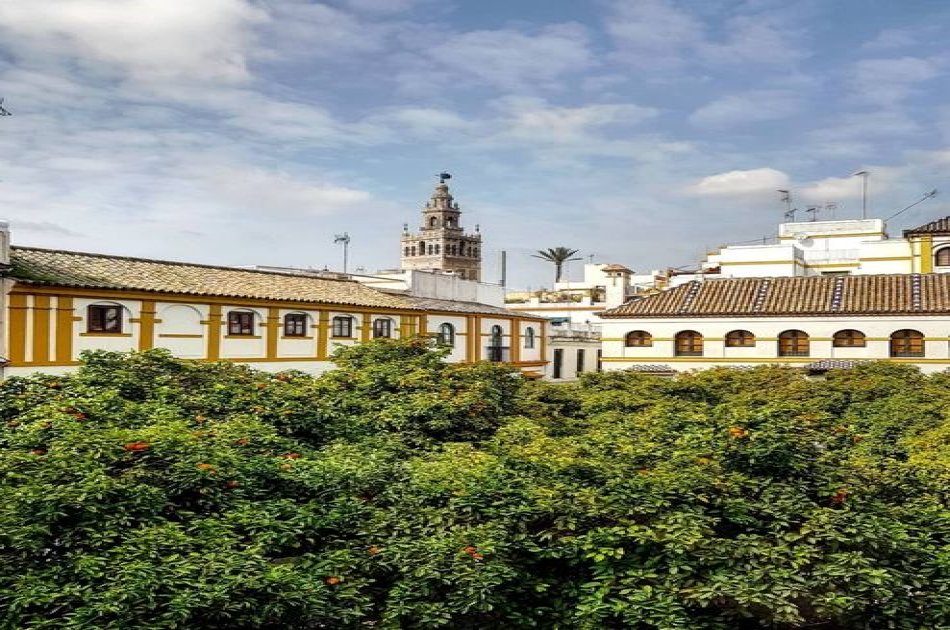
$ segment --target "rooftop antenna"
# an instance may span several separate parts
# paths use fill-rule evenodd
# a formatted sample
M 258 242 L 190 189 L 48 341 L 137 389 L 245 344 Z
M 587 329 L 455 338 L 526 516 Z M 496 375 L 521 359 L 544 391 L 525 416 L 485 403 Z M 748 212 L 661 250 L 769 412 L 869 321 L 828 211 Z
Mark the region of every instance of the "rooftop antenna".
M 862 177 L 862 220 L 867 218 L 868 183 L 869 171 L 865 170 L 861 170 L 850 175 L 853 177 L 858 176 Z
M 820 208 L 816 206 L 813 206 L 806 208 L 806 212 L 810 215 L 809 221 L 813 222 L 817 220 L 817 218 Z
M 4 98 L 0 96 L 0 117 L 7 116 L 12 116 L 12 112 L 11 112 L 4 107 L 3 106 Z
M 346 274 L 348 266 L 348 246 L 351 240 L 351 239 L 347 232 L 342 233 L 334 236 L 334 244 L 343 244 L 343 273 Z
M 790 215 L 794 219 L 794 212 L 792 208 L 792 200 L 790 190 L 782 189 L 777 190 L 781 195 L 781 200 L 786 206 L 785 216 L 787 219 Z
M 924 194 L 920 199 L 909 205 L 900 210 L 884 220 L 885 226 L 887 222 L 903 213 L 913 207 L 927 200 L 935 197 L 938 193 L 937 189 L 932 189 L 932 190 Z
M 788 222 L 794 222 L 795 218 L 795 215 L 798 210 L 797 208 L 793 208 L 788 210 L 784 214 L 784 219 Z
M 829 212 L 832 220 L 836 219 L 835 218 L 835 212 L 837 209 L 837 203 L 833 202 L 825 202 L 823 209 Z

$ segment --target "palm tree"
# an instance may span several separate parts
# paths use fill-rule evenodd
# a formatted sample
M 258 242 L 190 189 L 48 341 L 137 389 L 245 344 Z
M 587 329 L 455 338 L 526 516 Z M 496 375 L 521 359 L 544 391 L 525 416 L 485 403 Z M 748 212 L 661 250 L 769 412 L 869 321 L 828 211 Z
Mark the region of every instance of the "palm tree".
M 563 266 L 565 262 L 576 260 L 580 260 L 580 258 L 571 258 L 580 250 L 559 246 L 560 247 L 550 248 L 546 250 L 540 250 L 531 256 L 553 263 L 555 266 L 555 283 L 560 282 L 562 276 Z

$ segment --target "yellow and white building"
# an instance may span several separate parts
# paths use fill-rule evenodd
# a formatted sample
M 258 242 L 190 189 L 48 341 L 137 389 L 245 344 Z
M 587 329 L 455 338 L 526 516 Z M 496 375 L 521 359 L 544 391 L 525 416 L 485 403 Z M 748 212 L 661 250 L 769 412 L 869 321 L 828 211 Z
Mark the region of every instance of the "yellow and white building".
M 605 370 L 644 369 L 672 372 L 721 366 L 751 366 L 763 364 L 780 364 L 814 369 L 859 360 L 887 360 L 918 365 L 925 373 L 950 369 L 950 273 L 909 273 L 905 274 L 735 278 L 695 280 L 663 292 L 631 300 L 623 305 L 603 312 L 603 362 Z
M 380 337 L 432 336 L 451 349 L 449 360 L 462 363 L 483 360 L 510 362 L 528 376 L 541 377 L 545 367 L 546 324 L 543 318 L 474 302 L 432 299 L 383 292 L 351 280 L 55 250 L 9 246 L 9 233 L 4 224 L 0 230 L 0 265 L 3 269 L 3 317 L 0 353 L 7 360 L 2 369 L 3 377 L 37 372 L 60 373 L 76 368 L 81 351 L 102 349 L 120 351 L 166 348 L 178 357 L 207 361 L 222 360 L 240 362 L 265 370 L 299 369 L 316 374 L 333 367 L 328 358 L 336 348 Z

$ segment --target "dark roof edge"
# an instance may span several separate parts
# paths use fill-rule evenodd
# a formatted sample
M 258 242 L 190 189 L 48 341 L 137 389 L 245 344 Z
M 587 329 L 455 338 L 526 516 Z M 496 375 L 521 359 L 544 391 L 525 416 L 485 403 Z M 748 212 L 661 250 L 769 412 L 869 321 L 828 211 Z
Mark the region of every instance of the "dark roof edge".
M 103 258 L 117 260 L 122 260 L 188 267 L 194 267 L 251 273 L 272 276 L 302 278 L 309 278 L 333 282 L 349 282 L 361 285 L 356 280 L 336 278 L 331 278 L 301 273 L 284 272 L 253 269 L 232 266 L 174 261 L 118 255 L 83 252 L 68 250 L 21 246 L 13 245 L 10 250 L 28 250 L 48 253 L 84 256 L 95 258 Z M 375 291 L 372 287 L 366 287 Z

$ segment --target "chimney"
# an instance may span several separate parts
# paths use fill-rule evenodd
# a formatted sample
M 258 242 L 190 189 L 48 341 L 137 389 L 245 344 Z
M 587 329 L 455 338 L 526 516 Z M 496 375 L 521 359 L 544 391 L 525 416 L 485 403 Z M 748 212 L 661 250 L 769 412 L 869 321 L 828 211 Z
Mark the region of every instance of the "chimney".
M 4 220 L 0 220 L 0 270 L 10 267 L 10 234 L 9 223 Z

